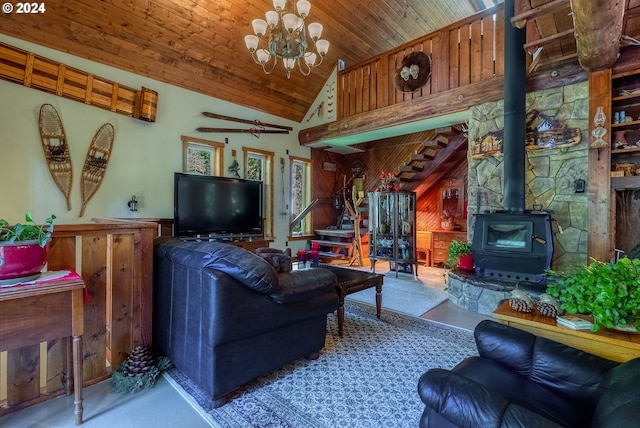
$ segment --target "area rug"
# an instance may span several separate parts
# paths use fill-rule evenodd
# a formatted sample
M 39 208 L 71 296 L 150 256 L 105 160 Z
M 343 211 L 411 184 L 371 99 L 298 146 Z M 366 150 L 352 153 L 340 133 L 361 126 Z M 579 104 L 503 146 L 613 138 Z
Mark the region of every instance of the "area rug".
M 443 269 L 419 266 L 417 278 L 411 274 L 399 272 L 397 278 L 394 270 L 390 271 L 382 265 L 380 270 L 376 264 L 376 273 L 384 274 L 382 293 L 382 310 L 389 310 L 417 317 L 447 300 L 449 295 L 445 289 Z M 370 288 L 347 296 L 347 301 L 356 301 L 375 306 L 375 288 Z M 369 267 L 357 269 L 370 271 Z
M 465 330 L 444 326 L 422 319 L 385 311 L 379 321 L 372 306 L 348 301 L 345 305 L 345 330 L 343 338 L 338 336 L 335 314 L 329 314 L 326 345 L 317 360 L 300 359 L 253 381 L 240 389 L 226 405 L 212 410 L 210 401 L 202 391 L 175 368 L 166 373 L 165 377 L 200 411 L 211 426 L 225 428 L 279 427 L 285 428 L 384 427 L 400 428 L 417 426 L 424 407 L 417 393 L 417 382 L 422 373 L 433 367 L 451 368 L 465 357 L 477 353 L 471 333 Z

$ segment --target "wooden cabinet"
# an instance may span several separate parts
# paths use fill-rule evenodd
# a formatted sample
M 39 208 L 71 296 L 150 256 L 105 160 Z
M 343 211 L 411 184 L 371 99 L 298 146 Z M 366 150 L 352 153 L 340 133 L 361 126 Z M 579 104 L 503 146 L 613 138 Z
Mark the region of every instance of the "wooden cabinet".
M 611 109 L 612 113 L 611 122 L 611 177 L 611 185 L 614 190 L 636 189 L 640 188 L 640 69 L 613 75 L 611 85 Z
M 403 270 L 407 267 L 417 276 L 416 238 L 416 192 L 370 192 L 369 197 L 369 257 L 374 273 L 376 260 L 384 260 L 389 261 L 397 276 L 398 270 Z
M 467 232 L 462 231 L 433 230 L 431 233 L 431 266 L 435 266 L 436 264 L 443 263 L 448 259 L 448 252 L 447 250 L 450 243 L 454 240 L 465 242 L 467 242 Z
M 237 241 L 229 240 L 224 242 L 229 244 L 239 246 L 249 251 L 254 251 L 259 248 L 264 248 L 269 247 L 269 245 L 273 240 L 262 238 L 254 238 L 250 239 L 245 239 Z

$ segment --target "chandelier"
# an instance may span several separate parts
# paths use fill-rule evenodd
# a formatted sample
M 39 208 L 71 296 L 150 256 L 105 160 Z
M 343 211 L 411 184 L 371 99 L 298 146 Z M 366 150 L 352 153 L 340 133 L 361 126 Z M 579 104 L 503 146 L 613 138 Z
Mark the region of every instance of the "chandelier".
M 273 0 L 275 11 L 266 11 L 266 21 L 262 19 L 253 19 L 252 24 L 255 35 L 245 35 L 245 43 L 255 62 L 260 65 L 266 74 L 270 74 L 274 69 L 279 58 L 281 59 L 286 71 L 287 78 L 290 78 L 291 72 L 297 63 L 301 73 L 306 76 L 310 74 L 312 68 L 320 65 L 329 47 L 329 41 L 320 38 L 323 28 L 320 23 L 311 23 L 305 29 L 305 20 L 309 14 L 311 6 L 310 2 L 305 0 L 297 1 L 295 10 L 290 0 Z M 260 41 L 267 36 L 268 29 L 268 43 L 266 48 L 258 48 Z M 313 49 L 309 49 L 307 35 L 313 45 Z

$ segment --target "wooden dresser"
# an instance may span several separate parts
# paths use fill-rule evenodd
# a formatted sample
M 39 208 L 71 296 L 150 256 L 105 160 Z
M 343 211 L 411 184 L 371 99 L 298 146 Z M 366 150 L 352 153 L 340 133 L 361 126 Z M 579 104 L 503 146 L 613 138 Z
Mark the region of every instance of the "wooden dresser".
M 467 242 L 467 232 L 465 231 L 431 230 L 431 262 L 430 266 L 435 266 L 436 264 L 443 263 L 448 259 L 448 253 L 447 249 L 449 245 L 454 239 L 463 242 Z

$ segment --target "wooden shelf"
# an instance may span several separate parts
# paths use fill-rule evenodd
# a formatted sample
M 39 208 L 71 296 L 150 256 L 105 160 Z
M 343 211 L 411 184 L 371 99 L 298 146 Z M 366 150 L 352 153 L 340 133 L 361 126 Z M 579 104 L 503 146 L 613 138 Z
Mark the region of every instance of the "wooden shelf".
M 624 95 L 612 97 L 612 102 L 627 100 L 631 100 L 635 98 L 638 98 L 640 102 L 640 93 L 636 94 Z
M 631 190 L 640 189 L 640 176 L 628 176 L 624 177 L 611 177 L 611 185 L 612 189 L 617 190 Z
M 638 148 L 621 149 L 611 150 L 611 154 L 622 154 L 629 153 L 640 152 L 640 147 Z
M 612 130 L 614 128 L 620 128 L 630 126 L 640 126 L 640 120 L 635 120 L 635 121 L 619 123 L 612 123 L 611 126 Z
M 556 341 L 613 361 L 624 362 L 640 356 L 640 335 L 602 328 L 598 332 L 594 333 L 589 330 L 574 330 L 558 325 L 555 318 L 547 317 L 537 314 L 518 312 L 511 309 L 508 301 L 504 301 L 493 313 L 493 317 L 498 319 L 502 323 Z

